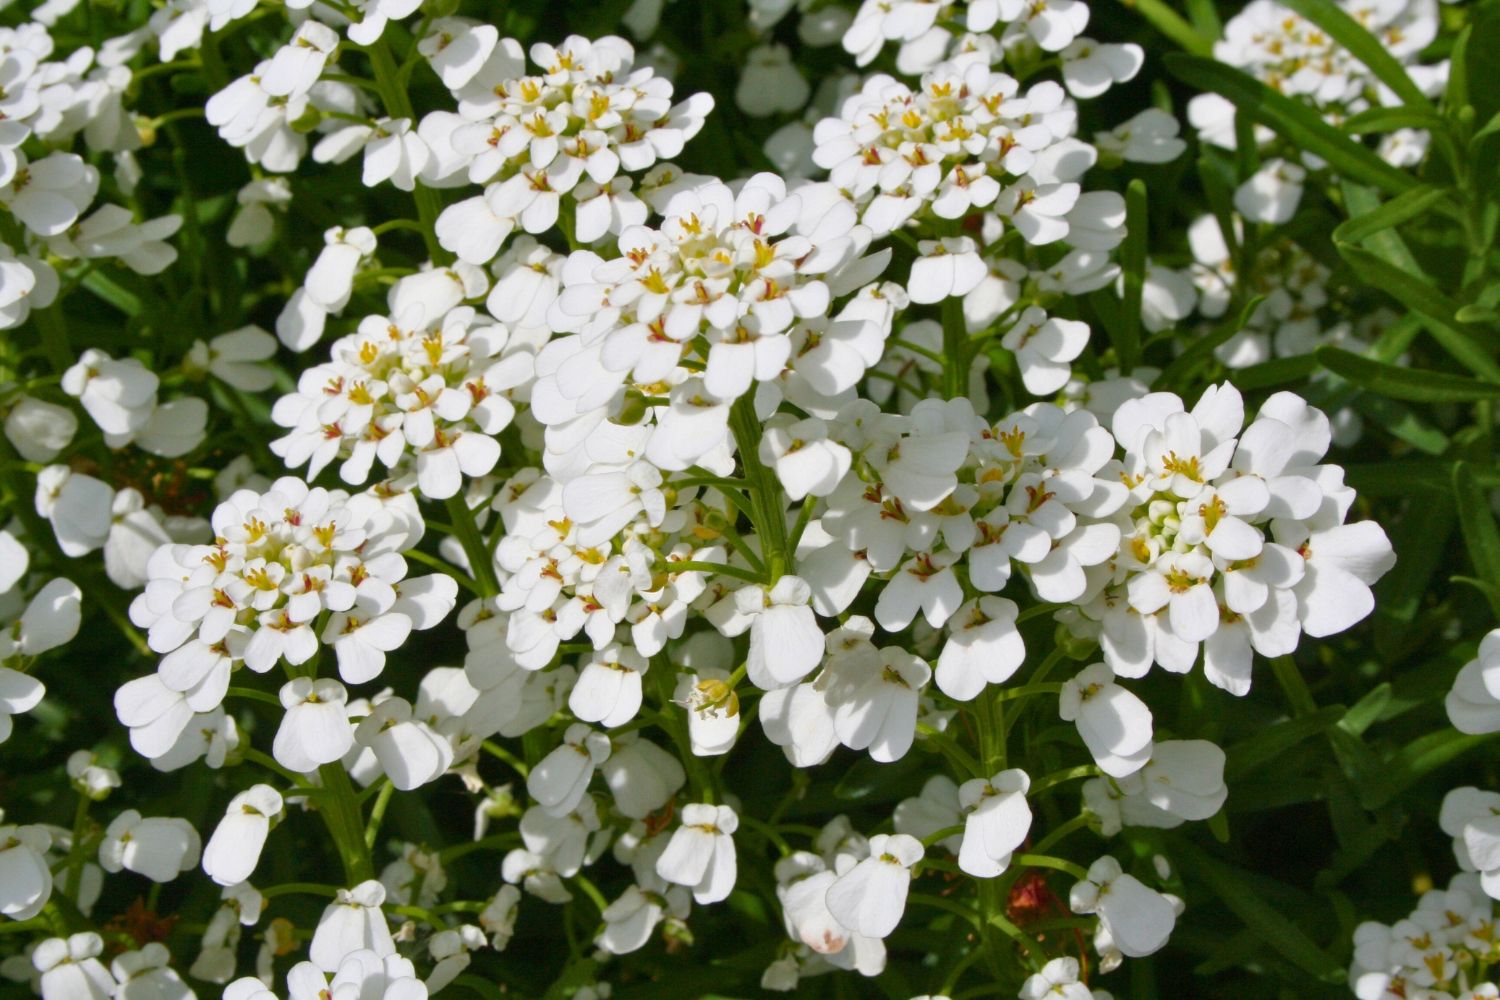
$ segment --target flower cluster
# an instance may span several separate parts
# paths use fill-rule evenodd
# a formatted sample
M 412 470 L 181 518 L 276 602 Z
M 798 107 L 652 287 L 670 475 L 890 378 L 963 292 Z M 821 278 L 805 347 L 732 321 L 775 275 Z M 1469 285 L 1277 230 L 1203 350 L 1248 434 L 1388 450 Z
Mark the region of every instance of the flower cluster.
M 1500 728 L 1500 629 L 1458 666 L 1500 576 L 1492 544 L 1493 293 L 1484 127 L 1472 65 L 1451 91 L 1464 107 L 1405 109 L 1412 86 L 1432 99 L 1477 32 L 1446 38 L 1433 0 L 1289 10 L 1258 0 L 1227 21 L 1216 57 L 1308 106 L 1297 151 L 1213 94 L 1188 104 L 1186 138 L 1141 45 L 1084 0 L 762 0 L 539 9 L 405 0 L 169 0 L 153 13 L 47 0 L 0 34 L 0 741 L 17 761 L 0 828 L 0 975 L 51 1000 L 310 1000 L 428 1000 L 451 988 L 588 1000 L 685 977 L 678 992 L 807 991 L 814 976 L 857 976 L 948 997 L 1105 1000 L 1116 968 L 1220 938 L 1251 942 L 1272 910 L 1230 849 L 1195 842 L 1265 808 L 1330 809 L 1338 852 L 1318 883 L 1345 881 L 1406 823 L 1407 788 Z M 1361 1000 L 1496 1000 L 1491 902 L 1500 896 L 1500 799 L 1476 773 L 1448 794 L 1436 818 L 1463 873 L 1396 926 L 1360 925 L 1349 982 Z M 1463 592 L 1444 590 L 1436 555 L 1399 577 L 1394 548 L 1421 534 L 1422 501 L 1392 502 L 1410 448 L 1413 496 L 1443 495 L 1431 530 L 1475 552 Z M 1197 52 L 1211 49 L 1212 3 L 1183 18 L 1156 4 L 1139 13 Z M 1436 636 L 1459 652 L 1406 681 L 1389 665 Z M 1267 979 L 1328 958 L 1295 927 Z M 1451 291 L 1414 287 L 1458 248 L 1468 261 Z M 1375 654 L 1359 646 L 1379 589 L 1394 595 Z M 1415 732 L 1445 687 L 1454 735 Z M 1353 231 L 1308 210 L 1326 183 Z M 1372 67 L 1352 49 L 1358 24 L 1389 49 Z M 1406 184 L 1429 141 L 1454 163 Z M 1163 961 L 1135 981 L 1192 993 Z M 1400 273 L 1365 296 L 1355 278 Z M 1438 376 L 1391 364 L 1437 358 Z M 1450 217 L 1461 235 L 1422 235 Z
M 1354 933 L 1354 955 L 1349 971 L 1349 986 L 1358 1000 L 1388 1000 L 1419 995 L 1437 1000 L 1486 1000 L 1500 994 L 1494 982 L 1485 981 L 1483 970 L 1497 959 L 1492 904 L 1480 889 L 1474 875 L 1461 874 L 1454 877 L 1446 889 L 1432 889 L 1422 895 L 1414 912 L 1390 926 L 1372 921 L 1361 923 Z
M 344 494 L 288 477 L 274 481 L 266 492 L 237 491 L 214 512 L 212 545 L 164 545 L 151 556 L 145 588 L 129 607 L 132 620 L 146 631 L 151 650 L 164 656 L 157 672 L 121 686 L 114 703 L 121 722 L 130 727 L 132 747 L 161 767 L 180 767 L 205 754 L 235 726 L 220 709 L 234 671 L 242 666 L 263 674 L 283 660 L 293 667 L 309 662 L 324 644 L 334 649 L 340 674 L 349 684 L 369 681 L 383 672 L 386 653 L 400 647 L 412 630 L 436 626 L 454 606 L 458 586 L 443 574 L 407 579 L 407 565 L 400 553 L 421 537 L 423 524 L 410 494 Z M 287 684 L 280 696 L 288 712 L 276 754 L 290 770 L 305 771 L 343 755 L 350 741 L 325 760 L 326 749 L 341 741 L 310 721 L 331 707 L 342 725 L 343 687 L 331 679 L 315 683 L 301 677 Z M 310 766 L 306 742 L 317 741 Z

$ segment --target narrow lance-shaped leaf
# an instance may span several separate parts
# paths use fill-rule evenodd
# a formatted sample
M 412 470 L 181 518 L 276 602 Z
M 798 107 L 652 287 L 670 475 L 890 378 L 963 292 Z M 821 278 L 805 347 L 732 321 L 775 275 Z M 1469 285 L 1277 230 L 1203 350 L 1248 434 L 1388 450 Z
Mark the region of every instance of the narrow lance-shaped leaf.
M 1334 172 L 1397 194 L 1416 185 L 1412 176 L 1387 164 L 1373 152 L 1338 131 L 1326 122 L 1312 108 L 1276 92 L 1243 72 L 1212 60 L 1175 53 L 1165 56 L 1166 66 L 1175 75 L 1190 85 L 1220 94 L 1258 122 L 1271 128 L 1292 144 L 1325 160 Z
M 1256 311 L 1265 300 L 1265 296 L 1257 296 L 1246 304 L 1239 313 L 1225 316 L 1213 330 L 1194 341 L 1164 369 L 1153 384 L 1153 389 L 1160 390 L 1181 382 L 1202 364 L 1210 360 L 1214 350 L 1245 328 Z
M 1491 345 L 1476 331 L 1465 327 L 1456 320 L 1457 305 L 1427 279 L 1407 272 L 1388 263 L 1372 252 L 1348 243 L 1338 242 L 1336 246 L 1340 254 L 1363 280 L 1424 317 L 1428 329 L 1448 353 L 1479 376 L 1500 383 L 1500 369 L 1491 352 Z
M 1370 212 L 1357 215 L 1351 206 L 1351 218 L 1338 226 L 1333 233 L 1334 241 L 1360 244 L 1367 238 L 1426 214 L 1428 210 L 1448 196 L 1447 189 L 1423 185 L 1396 196 Z
M 1340 123 L 1340 128 L 1348 134 L 1357 135 L 1388 132 L 1406 128 L 1430 129 L 1443 127 L 1443 121 L 1438 115 L 1403 106 L 1371 108 L 1351 116 Z
M 1500 592 L 1500 532 L 1489 504 L 1487 493 L 1479 488 L 1468 462 L 1458 462 L 1453 469 L 1453 487 L 1459 520 L 1469 559 L 1478 578 L 1491 588 L 1482 591 L 1494 602 L 1493 595 Z M 1500 616 L 1500 605 L 1493 609 Z
M 1141 306 L 1145 274 L 1148 225 L 1146 188 L 1142 180 L 1136 179 L 1128 185 L 1126 197 L 1127 214 L 1125 239 L 1121 248 L 1121 263 L 1123 275 L 1123 303 L 1115 346 L 1122 374 L 1128 374 L 1138 360 L 1140 349 Z
M 1316 350 L 1318 361 L 1326 368 L 1365 389 L 1394 399 L 1426 403 L 1461 403 L 1500 398 L 1500 384 L 1437 372 L 1381 363 L 1342 349 L 1325 345 Z
M 1344 975 L 1340 965 L 1294 924 L 1291 914 L 1280 911 L 1261 897 L 1258 890 L 1261 879 L 1217 860 L 1201 850 L 1178 840 L 1173 847 L 1173 857 L 1205 883 L 1221 902 L 1243 922 L 1246 927 L 1282 956 L 1316 979 L 1332 982 Z

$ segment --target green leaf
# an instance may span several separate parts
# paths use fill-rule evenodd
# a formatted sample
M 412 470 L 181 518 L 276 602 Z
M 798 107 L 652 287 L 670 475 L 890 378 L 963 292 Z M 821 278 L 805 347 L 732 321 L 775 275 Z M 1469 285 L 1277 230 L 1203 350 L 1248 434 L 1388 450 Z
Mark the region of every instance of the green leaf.
M 1468 735 L 1449 728 L 1419 738 L 1410 743 L 1388 761 L 1382 779 L 1361 802 L 1368 809 L 1379 809 L 1390 802 L 1421 778 L 1463 754 L 1493 738 L 1495 734 Z
M 1163 0 L 1134 0 L 1131 6 L 1161 33 L 1189 52 L 1204 56 L 1211 56 L 1214 45 L 1214 38 L 1200 32 Z
M 1450 446 L 1450 439 L 1439 430 L 1425 421 L 1408 405 L 1393 399 L 1367 392 L 1357 395 L 1353 400 L 1353 405 L 1373 423 L 1400 440 L 1429 455 L 1436 457 L 1445 454 Z
M 1327 706 L 1310 715 L 1287 719 L 1264 728 L 1242 741 L 1226 748 L 1225 780 L 1231 783 L 1256 771 L 1264 764 L 1278 757 L 1304 741 L 1318 735 L 1343 717 L 1344 710 L 1337 706 Z
M 1175 53 L 1164 57 L 1169 71 L 1189 85 L 1219 94 L 1260 123 L 1269 127 L 1305 153 L 1311 153 L 1325 160 L 1333 170 L 1344 177 L 1377 186 L 1392 193 L 1401 193 L 1417 184 L 1411 175 L 1387 164 L 1370 150 L 1337 131 L 1308 106 L 1278 93 L 1243 72 L 1212 60 Z
M 1470 101 L 1468 82 L 1468 47 L 1473 35 L 1474 28 L 1472 24 L 1465 27 L 1454 43 L 1450 56 L 1450 69 L 1445 94 L 1444 104 L 1450 108 L 1460 108 L 1468 105 Z
M 1460 307 L 1455 314 L 1455 319 L 1462 323 L 1493 324 L 1500 322 L 1500 312 L 1491 307 L 1482 306 L 1477 304 L 1471 304 Z
M 1491 598 L 1496 614 L 1500 617 L 1500 604 L 1495 604 L 1493 595 L 1500 592 L 1500 532 L 1489 504 L 1487 493 L 1479 487 L 1468 463 L 1459 461 L 1453 468 L 1453 486 L 1459 521 L 1469 558 L 1477 577 L 1487 585 L 1486 596 Z
M 1318 362 L 1326 368 L 1365 389 L 1394 399 L 1424 403 L 1463 403 L 1500 398 L 1500 384 L 1487 382 L 1465 377 L 1378 362 L 1339 348 L 1325 345 L 1315 351 Z
M 1369 237 L 1426 214 L 1431 207 L 1449 195 L 1446 189 L 1425 185 L 1421 185 L 1391 199 L 1372 211 L 1361 214 L 1353 214 L 1353 217 L 1336 227 L 1333 232 L 1333 241 L 1355 244 L 1362 243 Z
M 1153 384 L 1153 389 L 1162 389 L 1175 385 L 1184 380 L 1196 370 L 1198 366 L 1211 360 L 1213 351 L 1247 326 L 1251 317 L 1266 297 L 1256 295 L 1238 314 L 1224 317 L 1215 329 L 1193 341 L 1186 349 L 1163 370 Z
M 1362 735 L 1379 717 L 1391 700 L 1392 688 L 1389 683 L 1382 683 L 1367 693 L 1347 711 L 1337 724 L 1339 728 L 1357 736 Z
M 1428 330 L 1446 351 L 1477 375 L 1490 381 L 1500 382 L 1500 370 L 1491 353 L 1491 342 L 1479 332 L 1463 326 L 1456 320 L 1457 305 L 1425 277 L 1412 274 L 1389 263 L 1370 251 L 1348 243 L 1339 242 L 1334 245 L 1360 278 L 1423 317 Z
M 1491 604 L 1492 608 L 1500 609 L 1500 588 L 1480 579 L 1462 575 L 1455 575 L 1450 577 L 1450 581 L 1467 585 L 1479 591 Z
M 1233 377 L 1236 387 L 1242 390 L 1253 390 L 1306 380 L 1317 367 L 1317 360 L 1312 354 L 1273 359 L 1236 370 Z
M 1241 920 L 1248 929 L 1283 957 L 1316 979 L 1327 982 L 1342 980 L 1345 975 L 1343 967 L 1294 924 L 1295 915 L 1280 911 L 1262 898 L 1261 889 L 1265 880 L 1263 876 L 1250 873 L 1221 862 L 1183 840 L 1174 843 L 1173 858 L 1206 883 L 1223 904 Z
M 1146 253 L 1148 233 L 1147 196 L 1145 184 L 1141 179 L 1130 181 L 1126 195 L 1126 234 L 1121 248 L 1120 259 L 1123 276 L 1123 299 L 1118 327 L 1115 332 L 1115 348 L 1121 372 L 1127 375 L 1139 359 L 1141 306 L 1146 264 Z
M 1441 117 L 1430 112 L 1416 110 L 1404 106 L 1394 107 L 1376 107 L 1353 115 L 1341 122 L 1339 127 L 1345 132 L 1355 135 L 1389 132 L 1407 128 L 1430 130 L 1444 127 L 1445 123 Z
M 1432 104 L 1382 42 L 1330 0 L 1281 0 L 1286 6 L 1302 15 L 1321 28 L 1367 68 L 1406 104 L 1424 109 L 1432 109 Z
M 1411 626 L 1424 604 L 1430 582 L 1447 556 L 1447 543 L 1455 525 L 1456 516 L 1447 495 L 1447 476 L 1438 484 L 1443 488 L 1440 494 L 1420 497 L 1422 517 L 1404 517 L 1390 526 L 1390 539 L 1402 568 L 1400 573 L 1387 573 L 1376 586 L 1375 647 L 1382 650 L 1397 649 L 1411 634 Z M 1415 483 L 1405 494 L 1414 497 L 1424 486 Z

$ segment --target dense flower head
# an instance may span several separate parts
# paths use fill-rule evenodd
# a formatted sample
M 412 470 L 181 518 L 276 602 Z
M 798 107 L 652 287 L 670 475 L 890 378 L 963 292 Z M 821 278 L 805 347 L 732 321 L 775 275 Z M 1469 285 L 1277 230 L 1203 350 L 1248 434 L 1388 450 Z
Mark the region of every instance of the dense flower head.
M 594 40 L 572 35 L 557 46 L 541 43 L 530 48 L 531 75 L 521 45 L 513 39 L 497 39 L 489 26 L 443 18 L 423 41 L 425 52 L 457 102 L 456 112 L 435 111 L 422 120 L 415 142 L 434 148 L 427 175 L 436 182 L 454 179 L 484 186 L 484 195 L 454 204 L 437 222 L 442 245 L 470 263 L 487 263 L 513 229 L 540 234 L 556 225 L 564 197 L 577 209 L 578 237 L 588 243 L 645 219 L 645 208 L 627 177 L 676 156 L 700 128 L 714 101 L 702 92 L 673 105 L 673 84 L 646 66 L 636 67 L 634 47 L 615 35 Z
M 339 476 L 351 486 L 365 483 L 378 460 L 392 479 L 414 473 L 422 495 L 441 500 L 458 493 L 464 477 L 482 476 L 492 470 L 501 453 L 495 436 L 512 421 L 516 409 L 509 395 L 531 376 L 532 356 L 504 326 L 477 315 L 473 307 L 458 307 L 429 320 L 415 304 L 403 317 L 368 316 L 355 331 L 331 344 L 331 361 L 304 370 L 297 394 L 284 397 L 272 416 L 291 431 L 271 446 L 294 467 L 307 463 L 310 478 L 340 458 Z

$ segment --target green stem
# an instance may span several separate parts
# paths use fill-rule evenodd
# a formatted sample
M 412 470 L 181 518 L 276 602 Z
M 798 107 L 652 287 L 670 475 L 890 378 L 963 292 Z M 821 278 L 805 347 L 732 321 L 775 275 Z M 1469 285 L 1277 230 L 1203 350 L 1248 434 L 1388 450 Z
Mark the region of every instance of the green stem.
M 1064 782 L 1081 778 L 1089 778 L 1097 776 L 1101 773 L 1099 768 L 1094 765 L 1080 765 L 1075 767 L 1062 770 L 1046 775 L 1032 783 L 1028 794 L 1033 795 Z
M 493 596 L 500 593 L 492 559 L 483 537 L 478 528 L 472 512 L 462 494 L 447 499 L 447 507 L 454 531 L 454 535 L 459 541 L 470 564 L 470 569 L 484 596 Z
M 341 762 L 335 762 L 318 767 L 323 787 L 328 793 L 319 804 L 319 811 L 335 843 L 350 886 L 357 885 L 374 877 L 373 864 L 355 791 Z
M 72 366 L 75 360 L 69 341 L 68 331 L 60 302 L 48 308 L 33 311 L 40 335 L 41 345 L 54 371 L 60 373 L 65 371 Z
M 387 778 L 383 780 L 364 831 L 364 840 L 367 849 L 373 849 L 385 813 L 395 789 L 391 781 Z
M 303 782 L 301 776 L 284 767 L 272 757 L 253 747 L 245 747 L 242 752 L 245 760 L 259 765 L 271 771 L 290 783 L 299 786 L 298 792 L 317 792 L 321 790 L 310 788 L 302 788 Z
M 414 549 L 403 553 L 404 558 L 418 562 L 454 579 L 461 587 L 473 594 L 481 597 L 486 596 L 483 589 L 474 579 L 458 570 L 448 563 L 427 553 Z
M 944 300 L 942 308 L 943 343 L 943 395 L 947 400 L 966 395 L 970 367 L 968 333 L 962 309 L 962 298 L 954 296 Z
M 970 714 L 974 719 L 978 732 L 980 753 L 983 764 L 983 778 L 1006 768 L 1006 729 L 1004 719 L 1004 692 L 988 686 L 979 695 Z
M 974 777 L 985 777 L 980 762 L 976 760 L 954 741 L 951 737 L 923 723 L 919 723 L 917 729 L 919 737 L 930 742 L 939 749 L 959 773 Z
M 1015 688 L 1003 689 L 995 694 L 994 699 L 997 703 L 1006 701 L 1019 699 L 1042 694 L 1059 694 L 1063 686 L 1061 682 L 1039 683 L 1035 682 Z
M 366 49 L 372 65 L 375 85 L 388 116 L 394 119 L 409 119 L 415 127 L 415 114 L 406 90 L 400 81 L 400 71 L 383 37 Z M 443 202 L 438 192 L 419 183 L 414 184 L 413 193 L 428 254 L 434 264 L 445 266 L 453 262 L 454 256 L 439 244 L 435 231 L 436 221 L 443 209 Z
M 91 801 L 88 796 L 80 793 L 73 822 L 64 893 L 70 899 L 76 901 L 80 880 L 86 857 L 83 849 L 88 822 L 88 817 Z
M 293 882 L 272 886 L 261 890 L 261 895 L 267 898 L 272 898 L 283 895 L 314 895 L 329 898 L 337 898 L 338 887 L 315 883 Z
M 227 696 L 257 701 L 275 706 L 279 709 L 282 707 L 278 697 L 269 693 L 254 689 L 237 686 L 230 686 L 226 691 Z
M 743 568 L 721 563 L 690 561 L 670 561 L 665 564 L 665 568 L 672 573 L 700 572 L 725 575 L 758 584 L 763 578 L 762 574 Z
M 514 770 L 524 779 L 529 775 L 529 768 L 526 762 L 491 740 L 484 740 L 481 747 L 491 755 L 504 762 Z
M 439 852 L 439 859 L 445 865 L 468 854 L 491 849 L 510 849 L 521 843 L 518 833 L 506 833 L 494 835 L 477 840 L 452 846 Z
M 1035 845 L 1034 850 L 1039 853 L 1049 849 L 1076 831 L 1087 827 L 1089 822 L 1088 816 L 1084 814 L 1079 814 L 1051 831 L 1040 841 Z
M 1316 713 L 1318 709 L 1317 703 L 1300 672 L 1294 660 L 1289 656 L 1278 656 L 1271 659 L 1272 670 L 1290 705 L 1294 716 L 1306 716 Z
M 1086 881 L 1089 873 L 1082 866 L 1070 861 L 1048 855 L 1033 853 L 1015 854 L 1012 859 L 1012 863 L 1021 867 L 1048 868 L 1066 873 L 1081 881 Z
M 744 470 L 744 478 L 751 486 L 752 519 L 767 569 L 766 584 L 772 585 L 793 566 L 793 555 L 790 550 L 786 521 L 781 503 L 781 490 L 774 473 L 761 462 L 758 452 L 763 430 L 754 410 L 753 393 L 748 393 L 736 400 L 731 409 L 730 425 Z

